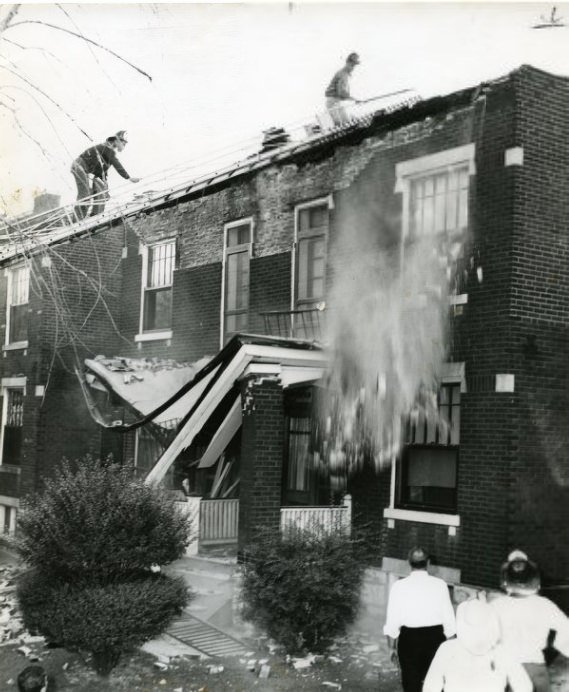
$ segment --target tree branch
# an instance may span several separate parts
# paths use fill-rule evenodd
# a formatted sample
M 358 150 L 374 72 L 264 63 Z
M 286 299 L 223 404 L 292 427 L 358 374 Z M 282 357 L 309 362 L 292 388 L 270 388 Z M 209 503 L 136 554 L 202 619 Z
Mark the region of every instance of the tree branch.
M 75 120 L 63 107 L 44 91 L 17 71 L 3 65 L 0 65 L 0 69 L 3 69 L 7 71 L 23 81 L 46 98 L 62 112 L 90 141 L 94 141 L 79 125 Z
M 12 20 L 18 12 L 22 4 L 15 4 L 9 9 L 8 13 L 4 19 L 0 23 L 0 36 L 9 26 Z
M 135 70 L 147 78 L 152 82 L 152 77 L 143 70 L 130 62 L 112 50 L 87 37 L 63 27 L 39 20 L 23 20 L 10 24 L 9 28 L 13 28 L 27 24 L 36 24 L 48 27 L 71 35 L 95 46 L 98 48 L 107 52 L 128 65 Z

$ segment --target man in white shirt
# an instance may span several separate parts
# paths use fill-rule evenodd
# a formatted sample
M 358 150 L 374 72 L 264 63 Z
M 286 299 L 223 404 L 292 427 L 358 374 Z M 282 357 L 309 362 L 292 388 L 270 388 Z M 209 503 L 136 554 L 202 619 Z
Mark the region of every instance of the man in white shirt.
M 349 102 L 359 102 L 350 95 L 350 80 L 354 69 L 356 65 L 360 64 L 360 59 L 358 53 L 350 53 L 343 68 L 336 72 L 333 77 L 325 92 L 326 100 L 326 106 L 333 120 L 334 124 L 340 126 L 350 122 L 350 117 L 347 110 L 347 106 Z
M 386 622 L 384 628 L 390 647 L 398 657 L 401 671 L 402 684 L 404 692 L 421 692 L 426 674 L 439 646 L 445 639 L 455 635 L 456 629 L 454 612 L 447 585 L 443 580 L 429 575 L 427 571 L 429 557 L 424 549 L 417 547 L 411 550 L 408 558 L 411 569 L 411 575 L 396 582 L 391 589 L 388 602 Z

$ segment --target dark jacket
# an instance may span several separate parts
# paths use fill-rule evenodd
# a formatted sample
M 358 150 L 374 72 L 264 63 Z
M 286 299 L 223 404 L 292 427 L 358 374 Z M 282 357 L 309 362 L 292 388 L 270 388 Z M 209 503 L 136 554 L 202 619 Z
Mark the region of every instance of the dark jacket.
M 88 174 L 92 174 L 99 179 L 106 180 L 107 172 L 111 164 L 123 178 L 127 179 L 131 178 L 118 159 L 114 150 L 110 145 L 104 143 L 93 146 L 87 149 L 79 156 L 77 160 Z

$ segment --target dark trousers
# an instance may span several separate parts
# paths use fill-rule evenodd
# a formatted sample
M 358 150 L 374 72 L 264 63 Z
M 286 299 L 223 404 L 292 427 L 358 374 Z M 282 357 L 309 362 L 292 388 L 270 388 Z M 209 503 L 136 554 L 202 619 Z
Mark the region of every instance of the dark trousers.
M 103 212 L 109 197 L 107 181 L 94 176 L 91 184 L 89 175 L 79 160 L 75 160 L 72 165 L 71 170 L 77 186 L 77 202 L 74 208 L 75 217 L 79 221 L 83 219 L 87 216 L 94 216 Z
M 437 650 L 442 642 L 446 640 L 442 625 L 414 628 L 402 627 L 398 640 L 398 655 L 401 671 L 402 685 L 404 692 L 421 692 L 426 675 Z

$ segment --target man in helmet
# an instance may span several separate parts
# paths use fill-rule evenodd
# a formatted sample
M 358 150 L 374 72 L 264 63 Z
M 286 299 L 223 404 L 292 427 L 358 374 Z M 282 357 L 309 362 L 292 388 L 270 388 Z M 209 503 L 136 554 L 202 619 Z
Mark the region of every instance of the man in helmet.
M 112 166 L 124 178 L 136 184 L 140 179 L 129 175 L 117 158 L 117 152 L 122 152 L 127 142 L 125 131 L 120 131 L 107 138 L 105 142 L 88 148 L 72 163 L 71 171 L 77 184 L 77 203 L 74 208 L 76 219 L 81 220 L 88 215 L 90 205 L 92 200 L 90 216 L 102 213 L 109 198 L 107 179 L 108 170 Z
M 325 92 L 326 100 L 326 106 L 333 120 L 335 125 L 342 125 L 349 122 L 350 118 L 347 111 L 348 102 L 359 102 L 350 95 L 350 80 L 354 69 L 356 65 L 360 64 L 360 59 L 358 53 L 350 53 L 343 68 L 336 72 Z

